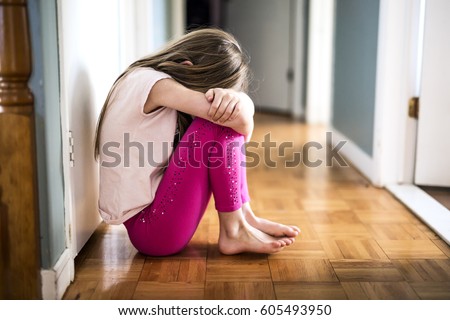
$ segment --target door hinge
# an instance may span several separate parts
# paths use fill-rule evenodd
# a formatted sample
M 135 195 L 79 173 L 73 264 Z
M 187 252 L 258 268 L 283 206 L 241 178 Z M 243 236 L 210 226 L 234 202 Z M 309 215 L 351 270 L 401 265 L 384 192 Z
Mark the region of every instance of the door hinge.
M 294 78 L 294 70 L 291 68 L 290 67 L 287 71 L 287 78 L 288 82 L 293 82 Z
M 70 167 L 74 167 L 74 139 L 72 133 L 72 131 L 68 131 L 68 135 L 69 151 L 69 159 Z
M 68 242 L 71 243 L 72 243 L 72 226 L 70 223 L 68 226 Z
M 409 117 L 413 118 L 418 119 L 419 111 L 419 97 L 411 97 L 409 101 L 409 106 L 408 113 Z

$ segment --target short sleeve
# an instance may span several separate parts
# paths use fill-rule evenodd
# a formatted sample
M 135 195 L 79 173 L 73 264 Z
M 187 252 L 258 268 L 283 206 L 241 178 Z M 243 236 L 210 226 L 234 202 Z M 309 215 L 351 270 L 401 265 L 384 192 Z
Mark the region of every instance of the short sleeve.
M 138 68 L 129 74 L 124 80 L 122 86 L 121 91 L 126 93 L 128 97 L 129 101 L 135 101 L 135 107 L 139 108 L 139 113 L 144 116 L 149 116 L 143 110 L 145 102 L 146 102 L 149 94 L 154 85 L 160 80 L 172 77 L 164 72 L 157 71 L 151 68 Z

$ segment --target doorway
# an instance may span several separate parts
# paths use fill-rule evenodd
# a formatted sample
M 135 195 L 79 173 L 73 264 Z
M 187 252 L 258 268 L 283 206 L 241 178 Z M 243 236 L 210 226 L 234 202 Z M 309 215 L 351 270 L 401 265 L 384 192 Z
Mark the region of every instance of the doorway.
M 402 145 L 394 144 L 396 148 L 407 147 L 402 150 L 404 159 L 400 169 L 404 174 L 396 184 L 389 185 L 388 189 L 449 244 L 450 242 L 450 212 L 449 208 L 450 196 L 450 142 L 447 138 L 450 118 L 450 93 L 446 87 L 447 80 L 450 75 L 450 63 L 447 58 L 450 53 L 450 45 L 447 40 L 447 36 L 450 29 L 450 22 L 446 19 L 445 14 L 450 8 L 450 2 L 443 0 L 418 0 L 414 2 L 419 10 L 419 30 L 410 34 L 412 41 L 418 41 L 416 62 L 417 68 L 416 74 L 405 81 L 416 82 L 416 94 L 419 98 L 419 110 L 417 119 L 400 120 L 411 124 L 406 130 L 405 140 L 409 141 Z
M 450 2 L 443 0 L 426 1 L 424 16 L 423 52 L 419 119 L 418 120 L 417 147 L 415 174 L 415 184 L 419 185 L 424 191 L 447 208 L 450 209 L 450 141 L 445 138 L 449 136 L 448 129 L 448 124 L 450 120 L 450 93 L 447 88 L 450 74 L 450 63 L 447 58 L 450 54 L 450 43 L 446 41 L 450 30 L 450 24 L 445 13 L 450 11 Z
M 199 28 L 204 27 L 216 27 L 223 28 L 223 9 L 224 5 L 222 0 L 186 0 L 186 30 L 188 31 Z
M 250 59 L 250 68 L 253 74 L 249 94 L 253 100 L 258 111 L 281 114 L 301 118 L 304 113 L 305 72 L 306 42 L 307 0 L 276 1 L 268 0 L 248 0 L 244 1 L 232 0 L 187 0 L 186 5 L 186 26 L 187 30 L 204 27 L 219 27 L 233 34 L 240 43 Z

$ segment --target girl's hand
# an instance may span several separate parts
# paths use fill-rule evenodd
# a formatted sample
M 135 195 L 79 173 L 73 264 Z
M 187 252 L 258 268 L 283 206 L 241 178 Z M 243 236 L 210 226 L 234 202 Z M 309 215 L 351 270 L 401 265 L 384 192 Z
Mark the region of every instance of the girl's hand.
M 213 88 L 215 89 L 209 89 L 205 94 L 206 99 L 211 103 L 210 107 L 208 111 L 208 115 L 212 121 L 220 123 L 224 123 L 236 119 L 241 110 L 241 104 L 239 94 L 235 90 L 229 89 Z

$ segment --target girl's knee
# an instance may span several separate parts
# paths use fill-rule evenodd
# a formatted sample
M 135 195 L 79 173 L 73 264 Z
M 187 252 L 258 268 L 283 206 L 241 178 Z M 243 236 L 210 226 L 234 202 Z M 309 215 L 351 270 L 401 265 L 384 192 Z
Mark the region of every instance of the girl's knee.
M 210 121 L 199 117 L 196 117 L 193 121 L 191 125 L 193 131 L 203 131 L 205 130 L 212 131 L 216 137 L 223 137 L 228 136 L 229 138 L 242 137 L 244 136 L 233 129 Z

